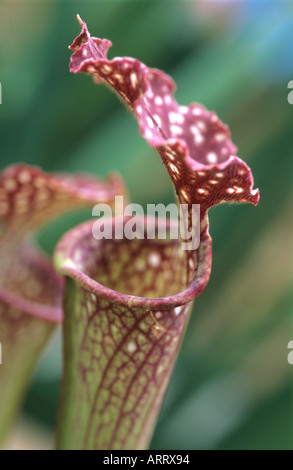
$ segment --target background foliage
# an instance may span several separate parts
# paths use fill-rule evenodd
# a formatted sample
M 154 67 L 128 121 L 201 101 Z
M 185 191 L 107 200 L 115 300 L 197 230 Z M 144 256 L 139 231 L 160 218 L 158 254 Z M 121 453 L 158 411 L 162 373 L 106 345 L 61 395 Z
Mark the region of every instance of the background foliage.
M 182 105 L 196 101 L 217 112 L 221 119 L 229 125 L 240 156 L 250 165 L 261 194 L 259 207 L 224 205 L 211 211 L 210 218 L 214 254 L 212 274 L 208 286 L 196 302 L 152 443 L 153 449 L 292 449 L 292 366 L 287 363 L 288 342 L 293 339 L 292 320 L 293 298 L 293 184 L 293 107 L 287 103 L 288 82 L 293 79 L 293 1 L 282 1 L 86 0 L 0 1 L 0 81 L 2 85 L 2 104 L 0 108 L 0 167 L 19 161 L 39 165 L 49 171 L 86 171 L 104 176 L 111 170 L 118 170 L 128 183 L 133 201 L 141 204 L 173 201 L 172 189 L 160 160 L 139 135 L 136 122 L 107 89 L 94 85 L 89 77 L 70 74 L 68 68 L 70 54 L 67 47 L 81 30 L 74 16 L 79 13 L 86 22 L 92 35 L 110 39 L 114 43 L 109 56 L 126 55 L 136 57 L 150 66 L 163 69 L 173 77 L 178 85 L 177 99 Z M 61 370 L 60 334 L 56 334 L 38 367 L 25 402 L 25 414 L 53 433 Z M 90 211 L 65 217 L 41 233 L 40 244 L 51 254 L 60 235 L 74 224 L 91 217 Z

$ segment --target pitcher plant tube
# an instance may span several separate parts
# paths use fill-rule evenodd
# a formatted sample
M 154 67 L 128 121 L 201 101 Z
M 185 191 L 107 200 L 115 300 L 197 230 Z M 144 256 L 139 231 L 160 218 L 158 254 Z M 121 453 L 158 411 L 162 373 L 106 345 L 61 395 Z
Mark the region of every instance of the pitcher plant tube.
M 117 93 L 137 119 L 140 132 L 151 147 L 155 148 L 167 169 L 174 187 L 178 204 L 187 204 L 189 209 L 189 229 L 193 230 L 191 213 L 193 204 L 200 204 L 200 238 L 200 245 L 196 250 L 182 251 L 181 240 L 113 239 L 95 240 L 92 234 L 93 222 L 85 223 L 66 234 L 57 247 L 55 254 L 55 265 L 60 274 L 65 275 L 64 370 L 61 404 L 59 414 L 58 449 L 142 449 L 148 446 L 188 320 L 192 302 L 204 288 L 209 279 L 211 264 L 211 240 L 208 230 L 208 208 L 224 202 L 249 202 L 257 205 L 259 197 L 258 190 L 253 189 L 253 179 L 249 168 L 236 154 L 237 150 L 231 140 L 229 130 L 214 113 L 195 103 L 188 106 L 179 106 L 174 97 L 175 85 L 171 78 L 161 71 L 150 68 L 133 58 L 119 57 L 109 60 L 107 54 L 111 41 L 91 37 L 85 23 L 79 18 L 82 30 L 69 49 L 73 51 L 69 69 L 75 73 L 83 72 L 92 75 L 95 83 L 104 83 Z M 159 218 L 153 220 L 153 224 L 158 227 L 164 222 Z M 107 220 L 106 225 L 116 224 L 117 218 Z M 122 216 L 122 224 L 127 224 L 130 217 Z

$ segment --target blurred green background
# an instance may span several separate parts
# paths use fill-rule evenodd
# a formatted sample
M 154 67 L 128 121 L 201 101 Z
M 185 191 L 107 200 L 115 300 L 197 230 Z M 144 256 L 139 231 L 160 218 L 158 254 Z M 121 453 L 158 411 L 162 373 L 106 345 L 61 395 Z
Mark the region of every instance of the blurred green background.
M 90 77 L 70 74 L 68 68 L 70 53 L 67 47 L 81 29 L 75 18 L 78 12 L 86 22 L 92 35 L 112 39 L 111 57 L 124 55 L 136 57 L 150 66 L 165 70 L 177 83 L 176 99 L 183 105 L 196 101 L 215 111 L 230 127 L 239 154 L 251 167 L 261 198 L 258 208 L 248 205 L 223 205 L 210 211 L 210 230 L 213 240 L 213 270 L 208 286 L 197 300 L 152 442 L 152 449 L 292 449 L 292 381 L 293 365 L 287 364 L 288 342 L 293 339 L 293 106 L 288 103 L 288 82 L 293 79 L 293 1 L 270 1 L 71 0 L 9 1 L 0 1 L 0 81 L 2 85 L 2 103 L 0 107 L 0 167 L 19 161 L 42 166 L 47 171 L 85 171 L 104 176 L 112 170 L 119 171 L 127 181 L 133 201 L 141 204 L 173 201 L 172 187 L 158 157 L 139 135 L 136 122 L 112 93 L 103 87 L 94 85 Z M 25 402 L 24 415 L 46 430 L 49 445 L 55 422 L 61 370 L 60 332 L 57 332 L 39 364 Z M 77 223 L 91 217 L 90 211 L 67 216 L 43 231 L 39 238 L 41 246 L 50 253 L 63 232 Z

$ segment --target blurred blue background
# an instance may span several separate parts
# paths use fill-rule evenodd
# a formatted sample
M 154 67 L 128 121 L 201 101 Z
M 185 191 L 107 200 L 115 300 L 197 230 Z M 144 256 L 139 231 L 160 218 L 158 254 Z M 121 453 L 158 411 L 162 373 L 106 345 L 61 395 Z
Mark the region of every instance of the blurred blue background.
M 213 268 L 209 284 L 195 303 L 193 312 L 152 442 L 152 449 L 292 449 L 292 365 L 287 364 L 288 342 L 293 339 L 293 106 L 288 103 L 288 82 L 293 79 L 293 2 L 285 1 L 84 0 L 66 0 L 20 1 L 0 1 L 0 81 L 2 85 L 2 103 L 0 107 L 0 169 L 11 163 L 20 161 L 41 166 L 48 171 L 85 171 L 104 176 L 112 170 L 119 171 L 127 182 L 133 201 L 141 204 L 173 201 L 172 187 L 157 154 L 139 136 L 136 121 L 104 86 L 96 86 L 87 75 L 73 76 L 68 69 L 70 54 L 68 47 L 81 29 L 75 18 L 78 12 L 86 22 L 92 35 L 110 39 L 114 43 L 109 56 L 134 56 L 150 66 L 162 69 L 173 77 L 178 87 L 176 98 L 183 105 L 196 100 L 215 112 L 231 129 L 233 140 L 239 149 L 238 155 L 250 165 L 255 179 L 255 186 L 260 188 L 261 200 L 257 208 L 247 205 L 224 205 L 210 211 L 210 230 L 213 240 Z M 25 402 L 24 415 L 52 436 L 56 417 L 61 369 L 60 335 L 57 331 L 38 366 Z M 92 216 L 89 211 L 68 216 L 42 231 L 38 242 L 50 254 L 63 231 Z M 31 447 L 37 446 L 32 437 Z

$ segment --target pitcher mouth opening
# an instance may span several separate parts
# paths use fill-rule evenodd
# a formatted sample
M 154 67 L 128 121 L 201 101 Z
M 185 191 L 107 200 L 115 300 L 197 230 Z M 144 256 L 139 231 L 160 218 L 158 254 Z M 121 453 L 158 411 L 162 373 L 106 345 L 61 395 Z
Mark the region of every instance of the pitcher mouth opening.
M 147 310 L 168 309 L 185 304 L 192 300 L 202 291 L 205 286 L 210 274 L 211 242 L 208 234 L 204 237 L 198 249 L 188 253 L 180 248 L 181 241 L 172 239 L 168 235 L 172 227 L 173 221 L 169 220 L 167 224 L 168 231 L 166 239 L 151 239 L 143 238 L 130 240 L 124 237 L 117 239 L 95 239 L 93 235 L 94 221 L 87 222 L 69 231 L 61 240 L 56 249 L 54 258 L 56 267 L 59 273 L 73 279 L 93 294 L 114 303 L 134 308 L 142 307 Z M 124 225 L 129 221 L 129 217 L 115 216 L 104 221 L 105 229 L 114 229 L 116 224 L 120 222 Z M 191 258 L 194 271 L 194 275 L 190 284 L 187 279 L 187 264 Z M 158 229 L 162 223 L 166 224 L 166 220 L 154 218 L 153 223 Z M 149 221 L 144 217 L 140 220 L 144 228 Z

